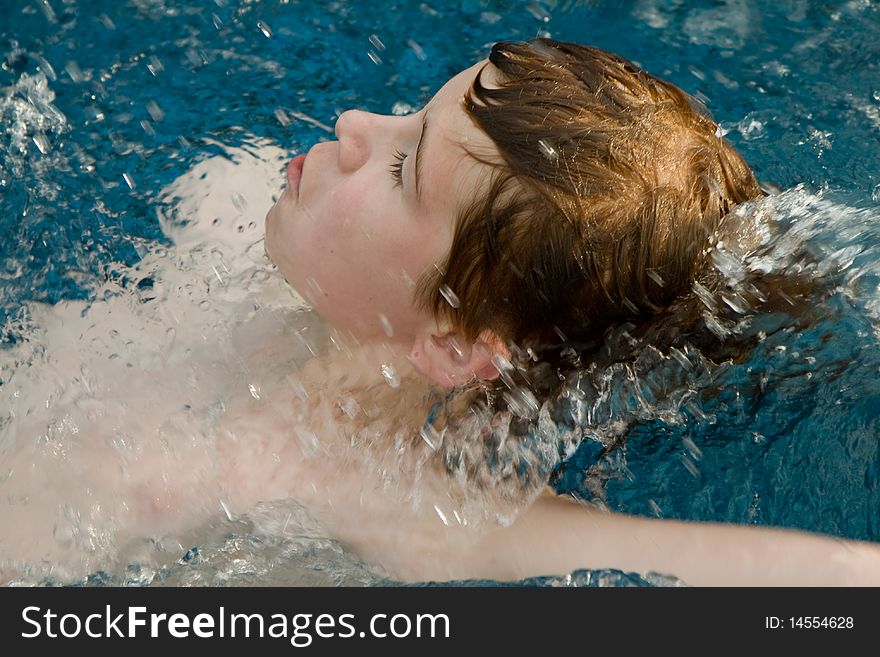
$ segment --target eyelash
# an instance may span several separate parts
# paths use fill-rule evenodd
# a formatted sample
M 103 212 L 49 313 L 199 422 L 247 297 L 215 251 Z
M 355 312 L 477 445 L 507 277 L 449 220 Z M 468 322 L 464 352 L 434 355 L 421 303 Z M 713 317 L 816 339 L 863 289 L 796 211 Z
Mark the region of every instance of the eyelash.
M 395 158 L 397 161 L 388 168 L 395 181 L 395 186 L 402 186 L 402 174 L 403 162 L 408 155 L 398 150 L 395 152 Z

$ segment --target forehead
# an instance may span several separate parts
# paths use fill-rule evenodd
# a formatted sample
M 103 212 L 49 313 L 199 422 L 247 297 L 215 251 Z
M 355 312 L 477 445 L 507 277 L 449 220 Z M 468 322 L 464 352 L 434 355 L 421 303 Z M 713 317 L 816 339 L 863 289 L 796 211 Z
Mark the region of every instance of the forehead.
M 464 95 L 471 87 L 479 71 L 485 66 L 481 78 L 484 86 L 495 87 L 497 68 L 486 60 L 482 60 L 449 80 L 435 95 L 427 105 L 429 120 L 420 166 L 422 173 L 422 199 L 425 210 L 431 214 L 445 215 L 454 214 L 456 208 L 464 201 L 473 197 L 486 187 L 487 166 L 474 160 L 465 153 L 464 146 L 482 157 L 494 159 L 497 149 L 487 135 L 475 126 L 463 108 Z

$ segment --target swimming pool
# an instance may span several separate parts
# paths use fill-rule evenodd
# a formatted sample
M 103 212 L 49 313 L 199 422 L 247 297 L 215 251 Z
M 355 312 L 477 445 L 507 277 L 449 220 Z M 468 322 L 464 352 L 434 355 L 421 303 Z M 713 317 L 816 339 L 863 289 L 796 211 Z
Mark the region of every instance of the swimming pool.
M 597 45 L 619 53 L 703 99 L 764 184 L 788 191 L 764 203 L 790 229 L 785 234 L 826 255 L 824 275 L 839 277 L 842 286 L 806 329 L 783 326 L 767 337 L 745 363 L 709 366 L 687 351 L 690 368 L 652 370 L 645 379 L 625 370 L 611 372 L 589 401 L 593 419 L 585 440 L 556 485 L 602 500 L 609 508 L 638 514 L 787 526 L 880 542 L 880 453 L 877 446 L 880 353 L 876 347 L 878 208 L 880 201 L 880 78 L 877 74 L 879 9 L 872 2 L 789 2 L 771 8 L 755 1 L 513 2 L 400 3 L 377 14 L 363 2 L 260 2 L 168 3 L 158 0 L 18 3 L 4 0 L 0 11 L 11 18 L 2 29 L 0 187 L 0 323 L 4 325 L 0 383 L 0 453 L 6 453 L 28 416 L 60 451 L 75 437 L 76 412 L 87 413 L 85 400 L 113 400 L 120 380 L 137 390 L 139 403 L 166 422 L 190 422 L 190 415 L 166 409 L 168 389 L 191 395 L 189 362 L 228 385 L 252 385 L 253 369 L 234 360 L 241 321 L 274 336 L 287 300 L 257 248 L 264 205 L 280 185 L 284 160 L 331 135 L 336 115 L 352 106 L 390 114 L 415 110 L 452 75 L 483 56 L 493 41 L 543 35 Z M 277 524 L 298 510 L 268 506 L 252 516 L 203 529 L 195 543 L 151 546 L 168 556 L 168 565 L 147 567 L 136 558 L 97 569 L 87 583 L 376 583 L 383 578 L 334 543 L 304 531 L 291 535 Z M 112 527 L 95 527 L 89 536 L 66 536 L 60 523 L 56 540 L 115 541 Z M 651 398 L 652 378 L 678 380 L 678 397 Z M 643 583 L 615 574 L 585 573 L 575 583 Z M 599 450 L 626 425 L 626 445 L 595 462 Z M 174 286 L 187 289 L 188 301 L 154 310 Z M 212 397 L 200 397 L 196 420 L 212 416 Z M 131 436 L 114 436 L 121 449 L 131 449 Z M 273 361 L 281 364 L 304 358 L 303 351 Z M 199 349 L 230 356 L 224 365 Z

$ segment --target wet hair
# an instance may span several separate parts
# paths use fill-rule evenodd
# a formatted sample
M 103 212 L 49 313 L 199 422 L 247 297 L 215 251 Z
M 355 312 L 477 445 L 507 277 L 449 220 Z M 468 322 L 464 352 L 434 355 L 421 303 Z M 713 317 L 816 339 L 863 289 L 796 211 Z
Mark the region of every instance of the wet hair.
M 498 155 L 486 157 L 463 146 L 468 155 L 491 168 L 487 195 L 467 201 L 458 213 L 451 250 L 445 264 L 418 280 L 416 301 L 472 338 L 489 328 L 507 343 L 535 349 L 562 341 L 598 342 L 609 327 L 625 322 L 639 323 L 669 307 L 705 270 L 713 238 L 723 218 L 738 204 L 763 195 L 748 165 L 723 136 L 703 105 L 674 85 L 650 75 L 625 59 L 593 47 L 539 38 L 526 43 L 500 42 L 494 45 L 488 58 L 501 72 L 498 89 L 483 87 L 480 73 L 462 101 L 469 118 L 496 144 Z M 450 289 L 459 300 L 455 307 L 448 302 Z

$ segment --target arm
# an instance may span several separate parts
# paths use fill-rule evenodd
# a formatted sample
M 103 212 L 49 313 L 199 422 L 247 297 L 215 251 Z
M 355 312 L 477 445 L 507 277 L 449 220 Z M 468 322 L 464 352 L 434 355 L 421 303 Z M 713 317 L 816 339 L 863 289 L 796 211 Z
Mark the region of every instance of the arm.
M 692 586 L 880 586 L 880 546 L 869 543 L 843 540 L 796 531 L 743 526 L 650 519 L 600 511 L 563 499 L 542 496 L 509 527 L 492 530 L 475 545 L 468 561 L 472 576 L 508 580 L 540 575 L 560 574 L 583 568 L 610 568 L 643 573 L 651 571 L 674 575 Z

